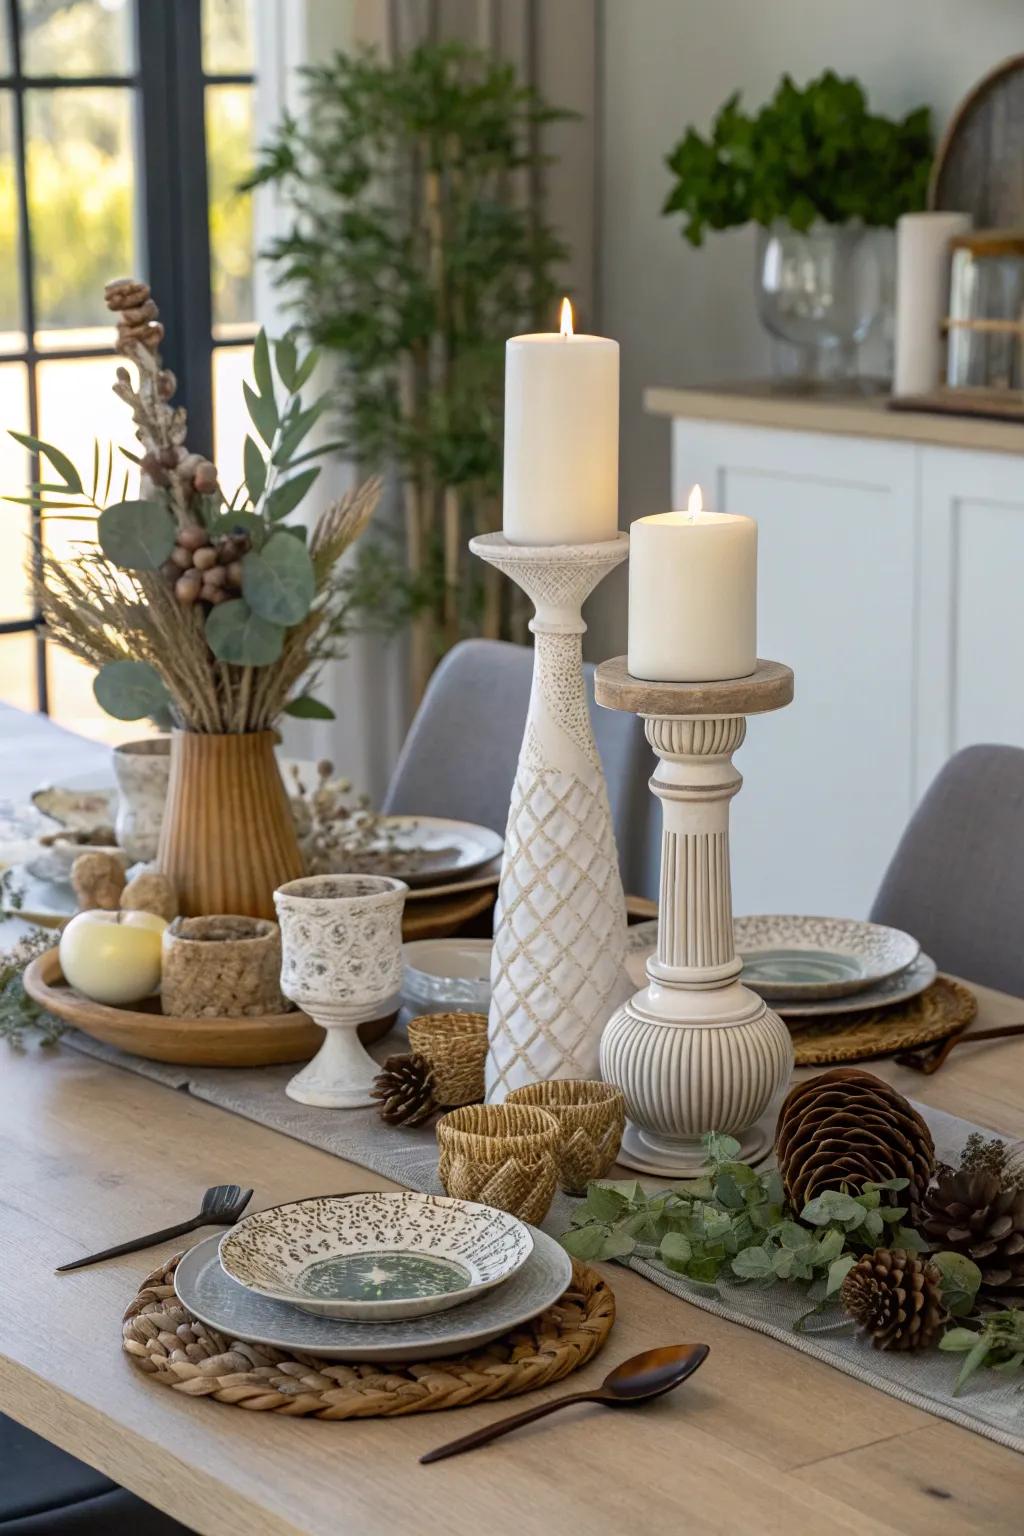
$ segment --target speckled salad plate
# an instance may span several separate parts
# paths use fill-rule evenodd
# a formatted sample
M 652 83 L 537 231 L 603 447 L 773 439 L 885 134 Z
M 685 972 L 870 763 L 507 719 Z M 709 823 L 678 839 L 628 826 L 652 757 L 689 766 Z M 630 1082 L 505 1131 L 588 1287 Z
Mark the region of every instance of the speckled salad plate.
M 791 915 L 760 915 L 735 919 L 735 947 L 743 962 L 742 981 L 768 1000 L 796 1002 L 852 995 L 876 985 L 906 970 L 916 959 L 921 949 L 916 939 L 897 929 L 861 920 Z
M 406 1321 L 461 1306 L 511 1278 L 528 1260 L 535 1244 L 527 1225 L 509 1214 L 481 1204 L 410 1191 L 312 1197 L 248 1215 L 219 1240 L 219 1262 L 226 1275 L 249 1291 L 318 1316 L 360 1322 Z

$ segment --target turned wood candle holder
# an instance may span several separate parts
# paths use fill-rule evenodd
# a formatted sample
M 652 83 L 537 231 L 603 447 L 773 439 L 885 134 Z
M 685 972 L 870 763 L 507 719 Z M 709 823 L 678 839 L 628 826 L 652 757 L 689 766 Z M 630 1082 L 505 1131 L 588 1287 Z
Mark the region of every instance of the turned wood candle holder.
M 649 786 L 662 804 L 663 821 L 657 950 L 647 963 L 648 984 L 612 1015 L 601 1040 L 601 1075 L 622 1089 L 629 1118 L 618 1161 L 645 1173 L 690 1176 L 704 1171 L 701 1137 L 714 1130 L 740 1139 L 742 1160 L 756 1163 L 770 1148 L 770 1135 L 756 1124 L 792 1071 L 793 1051 L 787 1027 L 760 997 L 740 983 L 741 964 L 734 947 L 729 842 L 729 806 L 743 781 L 731 758 L 745 738 L 747 716 L 782 708 L 793 698 L 793 671 L 778 662 L 761 661 L 749 677 L 706 683 L 645 682 L 629 675 L 624 656 L 600 664 L 595 677 L 598 704 L 638 714 L 660 763 Z

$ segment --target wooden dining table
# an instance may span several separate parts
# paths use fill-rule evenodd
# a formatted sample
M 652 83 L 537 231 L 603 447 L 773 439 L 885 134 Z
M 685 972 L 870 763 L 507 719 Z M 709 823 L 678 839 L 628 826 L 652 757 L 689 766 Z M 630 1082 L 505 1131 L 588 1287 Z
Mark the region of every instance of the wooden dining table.
M 254 1208 L 310 1194 L 395 1186 L 366 1170 L 188 1096 L 62 1047 L 30 1046 L 20 1053 L 0 1046 L 0 1409 L 206 1536 L 388 1536 L 396 1532 L 444 1531 L 446 1536 L 527 1536 L 574 1531 L 600 1536 L 633 1528 L 645 1535 L 877 1536 L 1019 1536 L 1024 1527 L 1024 1463 L 1015 1452 L 882 1393 L 778 1342 L 697 1308 L 619 1266 L 603 1266 L 617 1299 L 617 1321 L 603 1353 L 568 1381 L 530 1396 L 529 1401 L 597 1384 L 612 1365 L 645 1347 L 701 1339 L 711 1346 L 705 1366 L 676 1393 L 631 1412 L 579 1406 L 460 1458 L 426 1467 L 417 1462 L 425 1449 L 514 1411 L 507 1401 L 411 1418 L 323 1422 L 252 1412 L 178 1394 L 144 1376 L 120 1351 L 120 1316 L 146 1273 L 175 1252 L 175 1243 L 63 1276 L 53 1272 L 61 1261 L 162 1225 L 191 1212 L 203 1187 L 228 1180 L 256 1186 Z M 1008 1136 L 1024 1137 L 1024 1038 L 962 1046 L 933 1078 L 882 1061 L 871 1066 L 910 1095 Z M 1024 1019 L 1024 1002 L 978 988 L 981 1005 L 975 1029 Z

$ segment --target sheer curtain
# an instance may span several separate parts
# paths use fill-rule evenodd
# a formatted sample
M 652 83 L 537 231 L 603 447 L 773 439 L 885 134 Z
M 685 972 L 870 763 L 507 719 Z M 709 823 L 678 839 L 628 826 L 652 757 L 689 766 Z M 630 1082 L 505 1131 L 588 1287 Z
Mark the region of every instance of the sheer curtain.
M 336 51 L 369 44 L 392 56 L 427 38 L 452 38 L 492 50 L 516 63 L 522 74 L 554 104 L 579 113 L 579 119 L 546 130 L 545 149 L 554 158 L 535 190 L 549 218 L 559 226 L 572 253 L 565 277 L 577 300 L 580 328 L 596 329 L 599 305 L 595 251 L 598 124 L 596 106 L 599 0 L 557 0 L 557 4 L 524 0 L 286 0 L 260 0 L 255 8 L 257 28 L 257 137 L 262 137 L 286 109 L 298 112 L 302 98 L 297 70 Z M 345 659 L 332 665 L 319 694 L 336 712 L 335 722 L 287 722 L 287 749 L 296 756 L 327 759 L 377 802 L 382 795 L 408 723 L 405 648 L 401 638 L 389 641 L 373 636 L 355 636 Z M 257 275 L 257 315 L 271 334 L 280 334 L 289 323 L 285 295 L 273 288 L 262 264 Z M 327 465 L 317 484 L 319 504 L 311 497 L 310 516 L 356 481 L 356 467 L 338 460 Z M 256 239 L 261 245 L 286 225 L 288 214 L 275 193 L 263 190 L 256 199 Z

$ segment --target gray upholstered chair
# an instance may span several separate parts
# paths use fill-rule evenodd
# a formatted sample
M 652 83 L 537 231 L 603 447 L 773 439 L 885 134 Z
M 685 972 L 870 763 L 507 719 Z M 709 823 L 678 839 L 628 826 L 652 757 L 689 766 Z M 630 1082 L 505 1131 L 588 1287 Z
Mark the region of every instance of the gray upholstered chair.
M 191 1536 L 189 1529 L 4 1415 L 0 1415 L 0 1536 Z
M 503 834 L 530 695 L 533 655 L 529 648 L 498 641 L 468 640 L 453 648 L 436 670 L 408 733 L 382 807 L 388 812 L 455 817 L 482 824 Z M 585 671 L 594 734 L 606 776 L 624 885 L 630 894 L 656 896 L 658 880 L 656 806 L 646 786 L 655 764 L 636 717 L 596 706 L 593 696 L 593 666 L 586 666 Z
M 976 745 L 958 752 L 942 768 L 911 818 L 883 880 L 871 912 L 872 920 L 897 926 L 913 933 L 942 970 L 1017 995 L 1024 995 L 1024 750 L 1012 746 Z

